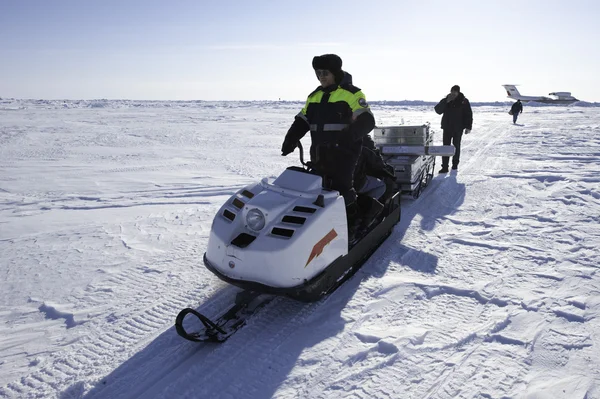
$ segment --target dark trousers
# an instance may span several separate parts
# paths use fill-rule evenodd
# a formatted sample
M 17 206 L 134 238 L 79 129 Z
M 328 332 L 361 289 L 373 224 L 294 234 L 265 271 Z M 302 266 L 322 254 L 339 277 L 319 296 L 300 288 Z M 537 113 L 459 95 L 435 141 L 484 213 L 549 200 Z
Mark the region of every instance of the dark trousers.
M 448 145 L 453 144 L 455 148 L 455 153 L 452 159 L 452 166 L 458 166 L 460 159 L 461 141 L 463 133 L 463 130 L 455 131 L 448 129 L 443 129 L 443 145 Z M 442 157 L 442 167 L 448 167 L 449 161 L 449 157 Z
M 335 147 L 322 146 L 315 151 L 315 156 L 311 157 L 315 171 L 324 178 L 324 187 L 339 191 L 343 197 L 347 206 L 355 202 L 357 197 L 356 191 L 353 187 L 354 173 L 358 159 L 358 154 L 346 149 Z
M 352 186 L 352 175 L 350 174 L 349 176 L 345 176 L 341 178 L 339 177 L 331 179 L 331 189 L 335 190 L 340 192 L 340 193 L 344 198 L 346 206 L 347 206 L 355 202 L 357 198 L 357 194 L 355 190 Z
M 519 113 L 517 112 L 515 113 L 513 113 L 513 123 L 515 124 L 517 120 Z

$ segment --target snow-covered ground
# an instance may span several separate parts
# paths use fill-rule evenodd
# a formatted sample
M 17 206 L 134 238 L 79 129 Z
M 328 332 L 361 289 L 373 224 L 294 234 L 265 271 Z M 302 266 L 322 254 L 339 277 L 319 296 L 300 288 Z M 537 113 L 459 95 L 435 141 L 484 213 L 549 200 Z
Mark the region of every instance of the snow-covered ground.
M 2 100 L 0 108 L 0 396 L 11 398 L 406 398 L 600 398 L 600 114 L 597 106 L 528 107 L 514 126 L 506 105 L 474 107 L 474 131 L 463 139 L 463 160 L 458 174 L 437 176 L 418 200 L 403 199 L 401 223 L 355 277 L 330 296 L 314 304 L 304 304 L 281 298 L 274 301 L 223 345 L 189 343 L 176 335 L 173 325 L 176 313 L 189 305 L 211 316 L 226 308 L 238 290 L 216 279 L 201 263 L 215 210 L 238 188 L 264 177 L 275 177 L 284 167 L 297 163 L 297 153 L 281 158 L 279 150 L 284 135 L 302 104 L 253 102 L 240 103 L 95 101 L 79 102 Z M 439 118 L 429 105 L 372 105 L 378 125 L 431 123 L 440 143 Z

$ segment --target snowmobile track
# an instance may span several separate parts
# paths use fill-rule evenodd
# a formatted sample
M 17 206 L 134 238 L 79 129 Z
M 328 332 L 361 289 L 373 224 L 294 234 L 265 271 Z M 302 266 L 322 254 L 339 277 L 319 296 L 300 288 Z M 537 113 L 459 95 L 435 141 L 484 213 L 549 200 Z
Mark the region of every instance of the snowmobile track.
M 204 386 L 203 382 L 209 381 L 211 386 L 218 380 L 219 371 L 222 366 L 222 356 L 245 356 L 256 359 L 262 356 L 269 356 L 263 352 L 270 352 L 262 345 L 255 345 L 249 337 L 252 333 L 246 331 L 253 329 L 263 330 L 270 329 L 277 319 L 282 317 L 281 313 L 290 314 L 299 311 L 305 304 L 277 297 L 256 315 L 255 315 L 239 333 L 246 339 L 237 339 L 231 338 L 224 344 L 215 344 L 207 343 L 201 344 L 185 341 L 175 334 L 173 329 L 168 330 L 158 338 L 161 342 L 155 341 L 156 347 L 151 354 L 143 354 L 123 365 L 117 380 L 105 379 L 102 386 L 98 385 L 90 393 L 89 398 L 100 397 L 122 398 L 129 397 L 150 397 L 171 384 L 175 376 L 189 372 L 200 364 L 203 369 L 202 380 L 198 382 L 200 386 Z M 218 314 L 220 310 L 227 307 L 233 299 L 236 289 L 229 287 L 222 292 L 221 298 L 215 298 L 199 309 L 208 314 L 213 313 Z M 275 302 L 288 302 L 283 307 L 275 306 Z M 279 336 L 294 327 L 290 326 L 277 334 Z M 130 386 L 141 387 L 133 393 Z M 228 379 L 221 378 L 225 384 L 230 383 Z M 129 392 L 121 395 L 120 392 Z M 194 379 L 199 379 L 195 374 Z M 169 396 L 174 392 L 169 391 Z
M 172 326 L 173 315 L 180 307 L 201 301 L 209 301 L 205 311 L 209 313 L 215 312 L 230 302 L 235 290 L 228 287 L 221 290 L 210 288 L 208 282 L 195 287 L 191 290 L 184 290 L 178 295 L 170 297 L 160 293 L 159 274 L 146 274 L 137 269 L 128 269 L 106 279 L 101 285 L 114 285 L 113 296 L 127 290 L 136 293 L 130 297 L 131 309 L 135 309 L 131 315 L 116 315 L 112 320 L 92 320 L 88 324 L 93 326 L 88 333 L 73 345 L 69 353 L 63 355 L 59 352 L 46 362 L 42 362 L 37 370 L 17 381 L 13 381 L 0 389 L 0 396 L 11 398 L 49 398 L 52 393 L 58 396 L 72 385 L 83 382 L 90 383 L 89 376 L 101 374 L 106 357 L 120 358 L 124 361 L 142 345 L 146 344 L 149 337 L 158 334 L 167 326 Z M 168 337 L 167 341 L 178 343 L 179 338 L 172 330 L 173 337 Z M 163 297 L 161 302 L 152 304 L 152 298 Z M 169 348 L 173 345 L 165 345 Z
M 186 373 L 197 377 L 202 375 L 193 393 L 199 397 L 215 397 L 226 391 L 237 397 L 255 397 L 256 391 L 270 382 L 268 371 L 257 371 L 250 387 L 247 381 L 232 381 L 227 369 L 227 362 L 223 362 L 222 358 L 235 358 L 237 364 L 262 364 L 269 359 L 276 359 L 272 355 L 282 344 L 293 337 L 293 332 L 305 324 L 307 319 L 318 309 L 326 303 L 329 296 L 315 303 L 304 303 L 285 298 L 276 298 L 263 309 L 249 320 L 247 325 L 200 362 L 196 363 L 182 375 L 178 373 L 176 381 L 167 381 L 160 384 L 164 391 L 176 395 L 191 394 L 185 390 L 179 392 L 180 386 L 177 380 L 182 379 L 186 378 Z M 260 336 L 265 330 L 272 331 L 267 340 L 262 340 L 253 337 Z M 270 369 L 277 369 L 277 365 L 273 364 Z

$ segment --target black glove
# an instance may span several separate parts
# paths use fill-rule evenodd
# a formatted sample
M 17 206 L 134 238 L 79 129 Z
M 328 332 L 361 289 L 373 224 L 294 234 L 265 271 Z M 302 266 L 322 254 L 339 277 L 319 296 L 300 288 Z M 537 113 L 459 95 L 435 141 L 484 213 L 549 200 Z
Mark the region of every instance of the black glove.
M 286 156 L 294 151 L 297 146 L 297 142 L 293 142 L 289 140 L 285 140 L 282 146 L 281 150 L 282 154 L 280 155 L 285 156 Z

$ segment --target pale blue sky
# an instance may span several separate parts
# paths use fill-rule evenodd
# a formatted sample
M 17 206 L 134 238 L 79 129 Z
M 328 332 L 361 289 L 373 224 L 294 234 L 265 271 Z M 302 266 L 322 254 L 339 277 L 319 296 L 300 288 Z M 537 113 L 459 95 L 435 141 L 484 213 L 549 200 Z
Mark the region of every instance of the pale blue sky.
M 393 0 L 385 1 L 287 1 L 283 0 L 193 1 L 104 0 L 100 1 L 1 0 L 0 5 L 0 97 L 66 99 L 243 100 L 303 100 L 318 84 L 311 67 L 312 56 L 335 52 L 343 58 L 344 69 L 353 74 L 355 84 L 363 90 L 369 100 L 438 100 L 456 83 L 472 101 L 503 101 L 506 97 L 501 84 L 517 83 L 523 95 L 545 95 L 552 91 L 570 91 L 581 100 L 600 101 L 600 1 L 482 1 Z

